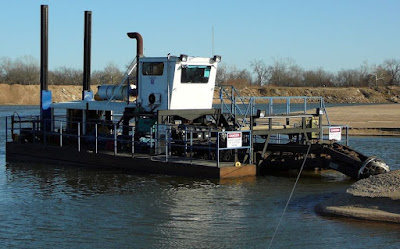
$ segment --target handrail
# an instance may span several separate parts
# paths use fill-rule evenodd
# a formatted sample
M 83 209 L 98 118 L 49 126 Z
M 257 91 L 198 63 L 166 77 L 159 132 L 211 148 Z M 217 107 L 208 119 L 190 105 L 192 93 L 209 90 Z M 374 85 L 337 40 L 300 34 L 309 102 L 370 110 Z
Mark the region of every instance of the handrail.
M 117 122 L 109 121 L 111 122 L 87 121 L 86 125 L 91 126 L 91 130 L 85 134 L 82 133 L 82 121 L 67 121 L 63 119 L 53 118 L 51 124 L 51 129 L 42 129 L 32 124 L 39 122 L 34 115 L 29 117 L 21 117 L 21 121 L 16 119 L 14 123 L 28 124 L 16 129 L 19 138 L 27 139 L 26 142 L 39 143 L 45 146 L 60 146 L 58 147 L 71 146 L 76 147 L 79 152 L 85 147 L 95 153 L 104 153 L 104 151 L 114 151 L 114 155 L 121 153 L 120 146 L 128 146 L 127 149 L 131 148 L 132 158 L 136 152 L 134 148 L 143 142 L 143 141 L 134 141 L 135 127 L 131 125 L 125 126 L 122 125 L 118 126 Z M 171 148 L 183 148 L 185 156 L 182 154 L 179 160 L 184 160 L 187 154 L 190 155 L 189 160 L 193 160 L 194 152 L 205 151 L 204 155 L 210 155 L 210 152 L 214 151 L 214 155 L 218 155 L 222 150 L 227 150 L 246 149 L 249 156 L 249 163 L 252 159 L 251 154 L 251 131 L 222 131 L 206 126 L 188 126 L 184 125 L 179 127 L 185 131 L 185 135 L 182 139 L 178 137 L 172 137 L 171 127 L 178 128 L 176 125 L 163 125 L 167 127 L 165 130 L 165 136 L 159 136 L 150 131 L 151 136 L 148 142 L 144 141 L 151 148 L 151 142 L 158 146 L 164 146 L 165 150 L 155 154 L 161 155 L 165 154 L 165 161 L 169 160 Z M 218 141 L 220 134 L 235 132 L 243 134 L 248 134 L 248 144 L 234 148 L 229 148 L 221 147 Z M 101 125 L 110 126 L 109 133 L 100 133 Z M 217 156 L 216 158 L 212 157 L 215 162 L 217 167 L 219 167 L 220 158 Z M 127 136 L 121 136 L 124 128 L 128 127 L 128 131 Z M 103 144 L 105 150 L 98 150 L 99 143 Z M 199 132 L 204 134 L 200 140 L 196 134 Z M 6 130 L 10 129 L 7 120 Z M 70 129 L 73 123 L 76 129 Z M 112 140 L 112 144 L 107 142 Z M 124 153 L 128 152 L 125 148 Z M 162 125 L 154 125 L 158 127 Z
M 274 102 L 280 101 L 287 105 L 285 109 L 282 113 L 286 113 L 288 115 L 292 113 L 291 108 L 292 104 L 295 99 L 302 101 L 304 103 L 302 112 L 305 114 L 307 111 L 307 102 L 312 101 L 318 101 L 320 108 L 326 116 L 326 120 L 329 126 L 330 122 L 327 112 L 324 101 L 322 97 L 296 96 L 282 97 L 278 96 L 262 97 L 254 97 L 240 96 L 237 89 L 233 86 L 229 85 L 219 85 L 219 94 L 219 98 L 221 102 L 221 107 L 222 113 L 228 112 L 229 118 L 234 118 L 238 115 L 243 116 L 240 120 L 235 119 L 239 122 L 236 124 L 240 129 L 249 124 L 248 120 L 249 116 L 255 114 L 256 101 L 263 101 L 268 103 L 268 115 L 274 115 Z M 230 101 L 231 105 L 230 107 L 226 104 L 224 100 Z

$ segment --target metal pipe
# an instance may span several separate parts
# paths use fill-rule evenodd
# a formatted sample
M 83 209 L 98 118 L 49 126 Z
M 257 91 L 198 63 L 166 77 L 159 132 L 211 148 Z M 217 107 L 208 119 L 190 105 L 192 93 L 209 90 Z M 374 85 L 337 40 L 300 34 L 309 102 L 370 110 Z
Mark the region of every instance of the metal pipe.
M 115 123 L 114 125 L 114 155 L 118 154 L 117 153 L 117 127 Z
M 97 155 L 98 151 L 98 125 L 96 122 L 95 127 L 95 152 Z
M 7 144 L 8 140 L 8 118 L 6 115 L 6 118 L 5 123 L 6 121 L 5 126 L 6 132 L 5 137 L 6 135 L 6 140 L 5 140 Z
M 168 162 L 168 126 L 165 131 L 165 161 Z
M 190 135 L 190 157 L 191 163 L 192 165 L 193 155 L 193 127 L 190 127 L 191 132 Z
M 193 127 L 189 127 L 190 131 L 190 157 L 194 156 L 193 155 Z
M 187 156 L 187 127 L 185 124 L 185 136 L 184 140 L 185 138 L 184 143 L 185 145 L 184 150 L 184 154 L 186 158 Z
M 132 157 L 134 157 L 135 150 L 134 147 L 134 143 L 135 129 L 134 131 L 135 127 L 132 127 L 132 136 L 131 140 L 132 144 L 131 143 L 132 151 Z
M 144 57 L 143 56 L 143 40 L 141 35 L 137 32 L 129 32 L 131 33 L 127 33 L 128 37 L 132 39 L 136 39 L 137 41 L 137 52 L 136 56 Z
M 84 51 L 83 72 L 83 84 L 82 99 L 84 99 L 84 91 L 90 91 L 90 83 L 91 61 L 91 36 L 92 16 L 92 12 L 90 11 L 85 11 L 84 20 Z
M 219 140 L 220 134 L 223 134 L 219 132 L 217 134 L 217 151 L 216 155 L 217 153 L 216 158 L 217 156 L 216 160 L 217 158 L 217 168 L 219 168 Z
M 44 122 L 43 119 L 44 115 L 43 106 L 43 91 L 47 91 L 48 89 L 48 5 L 41 5 L 41 46 L 40 69 L 40 112 L 41 122 Z M 42 125 L 41 129 L 43 127 L 43 123 L 42 123 Z
M 48 5 L 41 5 L 41 50 L 40 71 L 40 78 L 41 90 L 48 90 Z
M 80 144 L 81 140 L 80 142 L 81 135 L 80 128 L 80 123 L 78 123 L 78 150 L 80 153 Z
M 249 135 L 250 142 L 249 140 L 250 149 L 249 152 L 250 150 L 249 160 L 249 164 L 252 164 L 253 160 L 253 155 L 254 151 L 253 144 L 253 139 L 252 134 L 250 129 L 249 133 L 250 137 Z
M 137 62 L 136 71 L 136 83 L 137 99 L 136 104 L 138 104 L 140 100 L 140 96 L 139 87 L 140 87 L 139 80 L 139 60 L 142 56 L 143 58 L 143 39 L 141 35 L 137 32 L 129 32 L 131 33 L 127 33 L 128 37 L 132 39 L 136 39 L 137 41 L 136 64 Z M 129 99 L 129 96 L 128 97 Z
M 14 132 L 14 116 L 15 115 L 11 116 L 11 136 L 13 140 L 14 134 L 13 136 Z
M 273 99 L 271 98 L 269 98 L 269 115 L 272 115 L 273 113 Z
M 64 146 L 63 145 L 63 133 L 62 120 L 60 123 L 60 147 Z

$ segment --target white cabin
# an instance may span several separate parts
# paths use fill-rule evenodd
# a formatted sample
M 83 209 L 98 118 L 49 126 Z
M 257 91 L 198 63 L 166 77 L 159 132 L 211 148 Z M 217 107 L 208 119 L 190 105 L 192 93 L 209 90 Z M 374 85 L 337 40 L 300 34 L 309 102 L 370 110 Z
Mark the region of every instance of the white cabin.
M 174 56 L 162 57 L 142 57 L 139 61 L 139 79 L 137 104 L 143 107 L 146 111 L 165 110 L 196 109 L 211 109 L 215 84 L 217 64 L 220 60 L 219 55 L 212 58 L 190 57 L 182 55 L 179 57 Z

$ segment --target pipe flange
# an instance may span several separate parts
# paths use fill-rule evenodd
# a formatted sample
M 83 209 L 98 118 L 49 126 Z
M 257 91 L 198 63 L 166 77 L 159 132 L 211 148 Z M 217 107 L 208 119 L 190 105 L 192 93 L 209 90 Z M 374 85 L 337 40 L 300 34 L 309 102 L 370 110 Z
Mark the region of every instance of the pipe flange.
M 388 172 L 390 171 L 389 166 L 385 163 L 379 158 L 375 156 L 371 156 L 365 160 L 359 170 L 357 175 L 357 179 L 359 179 L 366 173 L 364 172 L 368 167 L 369 166 L 374 166 L 381 169 L 386 172 Z

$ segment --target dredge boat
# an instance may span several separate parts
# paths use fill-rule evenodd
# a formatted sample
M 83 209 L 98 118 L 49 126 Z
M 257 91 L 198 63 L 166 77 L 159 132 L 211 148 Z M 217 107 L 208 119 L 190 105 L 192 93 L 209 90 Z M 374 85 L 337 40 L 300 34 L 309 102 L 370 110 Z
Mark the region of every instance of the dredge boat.
M 389 167 L 377 157 L 368 157 L 347 146 L 348 136 L 339 144 L 342 132 L 347 131 L 347 126 L 330 124 L 322 97 L 241 97 L 233 86 L 216 86 L 215 81 L 220 56 L 206 57 L 193 57 L 182 54 L 178 56 L 148 57 L 143 56 L 143 39 L 139 33 L 128 33 L 128 37 L 137 40 L 137 51 L 135 59 L 129 67 L 120 85 L 101 85 L 95 95 L 90 89 L 91 12 L 85 12 L 84 66 L 82 100 L 53 104 L 47 82 L 47 28 L 48 10 L 46 5 L 42 7 L 41 48 L 41 116 L 33 117 L 12 116 L 7 118 L 6 161 L 20 160 L 59 163 L 89 167 L 117 168 L 149 173 L 219 178 L 247 176 L 300 168 L 302 162 L 306 161 L 305 168 L 334 169 L 356 179 L 389 171 Z M 323 136 L 328 130 L 329 136 Z

